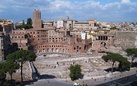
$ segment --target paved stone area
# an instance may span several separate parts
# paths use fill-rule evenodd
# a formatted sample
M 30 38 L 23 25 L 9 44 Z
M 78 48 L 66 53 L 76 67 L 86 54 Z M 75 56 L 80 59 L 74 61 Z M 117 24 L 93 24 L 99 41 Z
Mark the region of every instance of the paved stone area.
M 121 77 L 130 76 L 128 75 L 136 74 L 137 68 L 132 68 L 131 71 L 127 71 L 123 73 L 117 72 L 111 73 L 107 73 L 109 72 L 104 71 L 104 69 L 111 68 L 111 62 L 106 63 L 105 61 L 101 59 L 101 55 L 97 56 L 89 55 L 82 55 L 78 54 L 80 55 L 74 55 L 68 56 L 62 55 L 64 56 L 51 55 L 43 56 L 38 56 L 34 64 L 41 76 L 43 76 L 43 79 L 40 80 L 44 80 L 53 79 L 55 80 L 66 84 L 66 83 L 70 84 L 71 83 L 75 83 L 71 81 L 69 77 L 69 68 L 71 64 L 80 64 L 82 68 L 82 74 L 84 74 L 84 75 L 83 79 L 80 79 L 74 82 L 77 82 L 81 84 L 85 83 L 89 85 L 95 85 L 101 83 L 107 82 L 113 80 L 115 80 Z M 117 63 L 114 65 L 117 66 Z M 48 76 L 50 77 L 47 77 Z
M 71 56 L 66 57 L 64 56 L 65 57 L 57 56 L 59 57 L 55 56 L 50 57 L 46 56 L 39 56 L 34 63 L 34 64 L 36 67 L 39 73 L 42 75 L 46 74 L 47 75 L 51 75 L 56 77 L 56 79 L 65 79 L 70 80 L 69 75 L 69 68 L 71 64 L 77 64 L 81 65 L 82 70 L 82 74 L 84 74 L 84 75 L 83 79 L 90 78 L 92 78 L 94 76 L 98 76 L 106 74 L 107 72 L 104 71 L 104 69 L 111 67 L 111 63 L 109 61 L 108 63 L 104 62 L 105 61 L 101 59 L 101 56 L 84 55 L 72 55 L 74 56 L 69 57 Z

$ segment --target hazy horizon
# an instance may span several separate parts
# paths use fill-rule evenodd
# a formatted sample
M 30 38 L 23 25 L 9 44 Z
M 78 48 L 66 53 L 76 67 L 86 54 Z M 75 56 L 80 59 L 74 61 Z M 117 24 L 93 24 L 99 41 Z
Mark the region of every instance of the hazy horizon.
M 137 22 L 137 10 L 136 12 L 137 4 L 137 0 L 98 0 L 22 0 L 24 1 L 16 0 L 2 0 L 0 4 L 0 18 L 3 19 L 13 20 L 14 22 L 18 22 L 24 20 L 25 20 L 28 18 L 32 18 L 34 9 L 39 9 L 41 12 L 42 20 L 56 20 L 60 18 L 65 19 L 68 17 L 71 19 L 80 21 L 84 21 L 92 19 L 94 19 L 101 22 Z

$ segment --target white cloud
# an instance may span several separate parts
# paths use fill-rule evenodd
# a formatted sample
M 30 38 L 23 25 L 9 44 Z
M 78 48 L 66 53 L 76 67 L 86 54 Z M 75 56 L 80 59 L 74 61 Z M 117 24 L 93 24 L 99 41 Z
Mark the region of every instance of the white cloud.
M 117 2 L 113 2 L 115 3 L 109 3 L 103 6 L 102 8 L 103 10 L 113 8 L 115 7 L 116 9 L 118 7 L 119 9 L 121 4 Z
M 55 14 L 54 17 L 58 18 L 58 16 L 63 16 L 61 17 L 68 16 L 72 16 L 69 18 L 73 17 L 71 18 L 77 18 L 79 20 L 95 18 L 100 19 L 102 18 L 103 19 L 117 20 L 115 19 L 120 20 L 120 16 L 122 18 L 123 15 L 123 20 L 126 13 L 127 15 L 129 14 L 133 14 L 131 13 L 136 11 L 135 8 L 137 8 L 137 4 L 136 2 L 132 2 L 129 0 L 123 0 L 120 2 L 116 1 L 112 3 L 108 3 L 104 5 L 100 4 L 102 3 L 94 0 L 78 1 L 78 0 L 74 2 L 72 2 L 69 0 L 54 0 L 56 1 L 51 1 L 50 3 L 51 5 L 45 10 L 48 10 L 54 14 Z
M 132 2 L 129 0 L 121 0 L 121 3 L 125 3 L 128 4 Z
M 99 2 L 99 0 L 98 1 L 94 0 L 73 0 L 75 1 L 69 0 L 1 0 L 0 7 L 0 11 L 5 10 L 5 11 L 10 10 L 17 10 L 19 12 L 23 10 L 24 11 L 33 11 L 33 9 L 40 9 L 42 12 L 43 13 L 42 16 L 48 16 L 54 18 L 58 18 L 58 16 L 73 16 L 71 17 L 79 19 L 90 18 L 95 18 L 100 16 L 101 17 L 107 16 L 107 19 L 110 16 L 113 16 L 114 18 L 114 15 L 120 16 L 125 13 L 129 13 L 129 11 L 132 15 L 132 12 L 136 12 L 137 4 L 136 2 L 132 2 L 131 0 L 122 0 L 119 2 L 116 0 L 115 2 L 111 3 L 102 4 L 102 1 Z M 27 15 L 27 12 L 26 13 Z M 109 13 L 109 16 L 108 15 Z M 87 16 L 84 16 L 85 15 Z
M 54 10 L 56 10 L 67 9 L 71 8 L 71 2 L 69 1 L 57 0 L 50 2 L 51 5 L 49 9 Z
M 20 0 L 2 0 L 0 4 L 1 5 L 5 5 L 6 7 L 6 8 L 10 9 L 8 8 L 16 9 L 20 8 L 18 9 L 23 8 L 34 8 L 44 5 L 48 4 L 50 0 L 22 0 L 24 1 Z

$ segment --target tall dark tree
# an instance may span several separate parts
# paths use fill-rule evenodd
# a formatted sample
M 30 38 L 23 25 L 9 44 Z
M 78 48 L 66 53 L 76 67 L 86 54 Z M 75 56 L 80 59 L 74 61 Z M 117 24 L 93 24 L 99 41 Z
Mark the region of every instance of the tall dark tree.
M 11 61 L 11 59 L 17 62 L 19 62 L 21 70 L 21 82 L 23 82 L 23 64 L 28 61 L 31 62 L 31 61 L 35 61 L 36 56 L 35 53 L 29 50 L 19 50 L 17 51 L 12 54 L 14 56 L 11 56 L 7 59 L 10 59 Z
M 22 23 L 23 21 L 22 25 L 17 26 L 17 28 L 22 29 L 23 28 L 28 29 L 32 28 L 32 19 L 30 18 L 27 19 L 27 23 L 26 25 L 23 19 Z
M 0 86 L 3 84 L 6 78 L 6 77 L 5 64 L 4 63 L 0 63 Z
M 27 24 L 30 25 L 32 25 L 32 19 L 30 18 L 27 19 Z
M 32 28 L 32 19 L 30 18 L 27 19 L 27 24 L 25 25 L 25 29 L 29 29 Z
M 127 60 L 128 59 L 123 57 L 122 59 L 119 59 L 119 64 L 118 69 L 121 73 L 122 72 L 126 70 L 128 70 L 129 72 L 130 68 L 130 62 Z
M 111 72 L 113 72 L 114 63 L 117 62 L 119 62 L 118 70 L 122 72 L 122 71 L 129 70 L 130 70 L 130 62 L 127 60 L 128 59 L 119 54 L 115 53 L 113 53 L 106 55 L 102 56 L 102 59 L 107 62 L 110 61 L 112 62 L 112 65 Z
M 7 59 L 5 63 L 6 67 L 6 69 L 5 67 L 6 72 L 8 72 L 11 78 L 11 82 L 12 80 L 12 75 L 15 71 L 16 72 L 17 69 L 19 69 L 19 65 L 16 61 L 9 59 L 8 60 Z M 15 57 L 11 57 L 15 55 L 10 54 L 6 57 L 9 58 L 13 58 Z
M 69 75 L 72 81 L 73 81 L 77 79 L 82 77 L 81 70 L 81 66 L 77 64 L 75 65 L 71 65 L 70 68 L 70 74 Z
M 25 25 L 25 23 L 23 19 L 22 21 L 22 25 Z
M 123 57 L 119 54 L 115 53 L 113 53 L 106 55 L 102 56 L 102 59 L 107 62 L 110 61 L 112 62 L 112 65 L 111 72 L 113 72 L 113 68 L 116 61 L 119 61 L 117 60 Z
M 127 50 L 126 48 L 127 55 L 131 57 L 131 66 L 132 66 L 134 59 L 137 58 L 137 48 L 128 48 Z

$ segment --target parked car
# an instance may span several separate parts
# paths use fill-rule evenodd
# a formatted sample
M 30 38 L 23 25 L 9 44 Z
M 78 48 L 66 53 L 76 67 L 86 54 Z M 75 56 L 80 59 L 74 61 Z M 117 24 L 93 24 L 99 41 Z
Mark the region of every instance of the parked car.
M 78 83 L 74 83 L 74 86 L 80 86 L 80 84 Z

